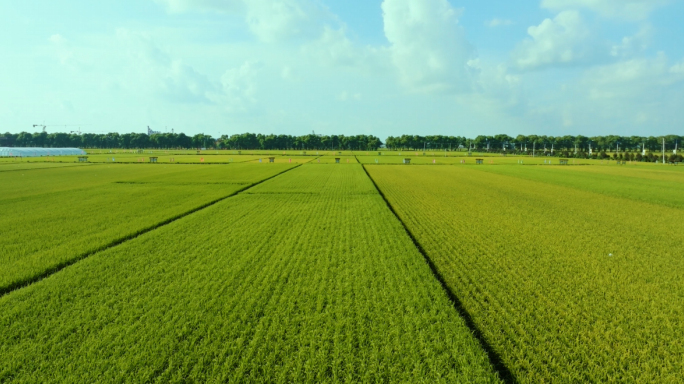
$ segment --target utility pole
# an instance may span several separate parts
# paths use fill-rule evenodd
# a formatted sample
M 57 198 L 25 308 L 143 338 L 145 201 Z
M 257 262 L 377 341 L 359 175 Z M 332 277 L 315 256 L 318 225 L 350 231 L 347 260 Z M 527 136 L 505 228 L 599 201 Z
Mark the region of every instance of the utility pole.
M 663 136 L 662 143 L 662 154 L 663 164 L 665 164 L 665 141 Z

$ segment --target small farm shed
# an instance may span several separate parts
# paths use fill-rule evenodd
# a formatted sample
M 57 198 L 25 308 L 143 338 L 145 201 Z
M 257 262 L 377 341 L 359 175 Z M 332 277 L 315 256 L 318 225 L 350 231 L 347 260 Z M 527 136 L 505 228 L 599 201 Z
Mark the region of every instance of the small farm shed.
M 79 156 L 78 158 L 78 162 L 88 162 L 88 156 Z
M 269 163 L 274 163 L 275 157 L 269 157 L 268 160 L 269 158 Z
M 483 159 L 479 158 L 476 159 L 476 164 L 483 164 Z
M 152 163 L 157 163 L 158 157 L 149 157 L 149 162 Z
M 335 158 L 335 163 L 340 163 L 340 158 Z
M 404 158 L 403 161 L 404 164 L 410 164 L 411 159 L 409 158 Z
M 567 159 L 559 159 L 559 164 L 562 165 L 567 165 L 569 164 L 569 160 Z

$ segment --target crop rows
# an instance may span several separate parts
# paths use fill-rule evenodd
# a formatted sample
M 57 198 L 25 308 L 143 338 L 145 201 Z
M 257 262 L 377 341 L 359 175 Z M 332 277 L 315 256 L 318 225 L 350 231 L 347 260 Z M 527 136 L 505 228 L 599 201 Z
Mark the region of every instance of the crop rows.
M 676 192 L 684 186 L 684 168 L 667 166 L 655 167 L 642 167 L 605 165 L 603 166 L 584 166 L 580 167 L 564 166 L 542 167 L 519 167 L 515 166 L 495 167 L 477 167 L 480 171 L 510 176 L 527 180 L 536 181 L 623 198 L 679 208 L 684 208 L 684 194 Z
M 98 166 L 18 172 L 3 176 L 0 203 L 0 234 L 0 294 L 41 277 L 91 253 L 150 229 L 202 206 L 230 195 L 259 181 L 285 170 L 290 166 L 270 164 L 261 166 L 233 165 L 219 168 L 208 166 L 189 169 L 178 166 L 172 170 L 154 166 Z
M 368 171 L 404 223 L 424 249 L 451 290 L 460 300 L 485 338 L 520 382 L 679 382 L 684 368 L 684 287 L 681 283 L 684 267 L 678 223 L 684 219 L 684 211 L 666 206 L 481 171 L 474 167 L 368 166 Z
M 95 254 L 44 280 L 0 297 L 0 382 L 427 382 L 494 382 L 498 380 L 486 355 L 452 305 L 426 263 L 364 173 L 361 166 L 305 165 L 120 245 Z

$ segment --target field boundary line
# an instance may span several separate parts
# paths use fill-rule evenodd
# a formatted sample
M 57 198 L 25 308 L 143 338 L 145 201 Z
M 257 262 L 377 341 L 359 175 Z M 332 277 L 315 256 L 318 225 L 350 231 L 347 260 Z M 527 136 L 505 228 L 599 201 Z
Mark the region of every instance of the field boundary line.
M 81 167 L 86 166 L 81 164 L 82 165 L 69 165 L 54 167 L 38 167 L 34 168 L 14 169 L 1 169 L 2 165 L 0 165 L 0 172 L 7 172 L 28 171 L 36 170 L 53 169 L 57 169 L 68 168 Z M 97 163 L 89 163 L 88 166 L 93 165 L 97 165 Z
M 79 262 L 95 254 L 117 246 L 176 221 L 209 207 L 229 198 L 237 195 L 249 189 L 299 167 L 304 164 L 298 164 L 294 166 L 262 180 L 249 184 L 225 196 L 213 200 L 179 214 L 173 216 L 157 223 L 132 233 L 116 239 L 108 243 L 90 251 L 84 253 L 74 258 L 58 264 L 42 272 L 5 286 L 0 288 L 0 299 L 9 294 L 20 289 L 30 286 L 55 274 L 66 268 Z
M 371 181 L 389 209 L 402 226 L 416 248 L 424 258 L 430 269 L 433 275 L 437 280 L 459 314 L 463 319 L 473 335 L 477 340 L 487 355 L 492 366 L 502 381 L 506 383 L 518 384 L 518 381 L 508 367 L 506 367 L 500 356 L 487 341 L 482 332 L 474 322 L 471 316 L 464 307 L 462 302 L 452 290 L 448 286 L 444 278 L 417 239 L 400 217 L 385 195 L 368 172 L 364 164 L 362 164 L 363 170 Z

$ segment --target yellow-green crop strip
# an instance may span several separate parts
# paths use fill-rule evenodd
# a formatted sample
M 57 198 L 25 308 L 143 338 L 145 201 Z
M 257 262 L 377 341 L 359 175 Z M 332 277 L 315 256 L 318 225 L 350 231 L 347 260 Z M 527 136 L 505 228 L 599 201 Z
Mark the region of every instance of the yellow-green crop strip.
M 644 167 L 609 165 L 575 167 L 571 166 L 554 166 L 550 167 L 520 166 L 509 166 L 491 167 L 483 166 L 476 169 L 485 172 L 511 176 L 527 180 L 536 181 L 623 198 L 679 208 L 684 208 L 684 193 L 680 193 L 684 187 L 684 167 L 663 166 L 659 167 Z
M 684 366 L 684 296 L 681 224 L 684 220 L 684 210 L 667 205 L 619 196 L 612 190 L 600 193 L 560 185 L 563 175 L 570 175 L 567 170 L 557 169 L 558 174 L 549 176 L 553 171 L 537 167 L 523 170 L 525 178 L 480 171 L 477 167 L 367 166 L 368 171 L 396 212 L 425 251 L 448 286 L 461 301 L 465 309 L 517 380 L 524 383 L 555 382 L 680 382 Z M 531 176 L 535 168 L 552 179 L 547 184 L 542 176 Z M 582 183 L 581 171 L 570 171 L 575 181 Z M 599 182 L 587 172 L 586 183 Z
M 81 169 L 55 169 L 26 172 L 13 172 L 3 175 L 3 182 L 0 188 L 0 234 L 0 294 L 36 280 L 92 253 L 149 230 L 205 205 L 226 197 L 255 183 L 289 169 L 291 165 L 279 164 L 245 165 L 237 164 L 226 166 L 173 166 L 163 167 L 151 165 L 127 166 L 92 166 Z M 16 191 L 24 189 L 28 185 L 35 185 L 34 189 L 23 194 Z M 51 178 L 43 177 L 49 173 Z
M 312 382 L 461 382 L 486 383 L 499 381 L 486 356 L 403 229 L 359 165 L 310 165 L 291 170 L 251 189 L 88 258 L 42 281 L 0 297 L 0 382 Z

